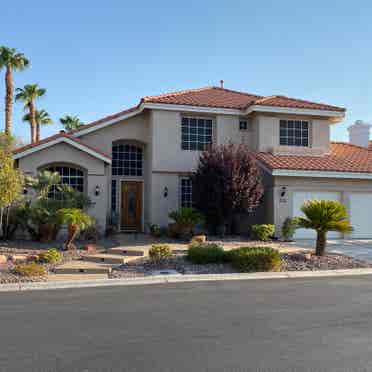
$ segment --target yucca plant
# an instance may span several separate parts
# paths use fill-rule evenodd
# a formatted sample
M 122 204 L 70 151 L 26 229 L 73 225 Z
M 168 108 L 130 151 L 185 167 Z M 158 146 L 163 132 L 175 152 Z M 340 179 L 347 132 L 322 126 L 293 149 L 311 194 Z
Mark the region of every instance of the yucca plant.
M 324 200 L 309 200 L 302 205 L 301 210 L 304 213 L 305 217 L 298 217 L 296 221 L 299 228 L 311 229 L 315 230 L 317 234 L 316 247 L 316 256 L 323 256 L 325 252 L 328 231 L 336 231 L 342 233 L 350 233 L 353 229 L 349 222 L 347 212 L 345 206 L 338 201 Z
M 66 240 L 63 247 L 67 250 L 74 248 L 73 242 L 76 237 L 80 231 L 85 229 L 90 226 L 93 222 L 92 218 L 80 209 L 72 208 L 63 208 L 65 209 L 60 209 L 57 213 L 59 220 L 62 225 L 66 223 L 68 230 L 68 235 Z

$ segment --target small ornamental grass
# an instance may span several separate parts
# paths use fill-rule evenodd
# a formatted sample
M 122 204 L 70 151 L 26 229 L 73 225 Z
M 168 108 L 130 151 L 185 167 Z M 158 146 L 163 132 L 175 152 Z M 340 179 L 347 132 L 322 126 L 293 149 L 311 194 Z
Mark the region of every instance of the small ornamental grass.
M 50 263 L 54 264 L 60 262 L 62 259 L 62 254 L 57 250 L 53 248 L 46 251 L 38 254 L 38 261 L 41 263 Z
M 222 247 L 216 244 L 209 243 L 194 243 L 189 246 L 187 256 L 188 260 L 195 264 L 205 264 L 218 263 L 222 263 L 226 261 L 225 253 Z
M 279 271 L 281 264 L 281 259 L 280 255 L 278 251 L 271 248 L 265 247 L 242 247 L 228 252 L 228 256 L 229 260 L 233 266 L 237 269 L 242 272 L 254 272 L 275 271 Z
M 152 261 L 158 262 L 163 261 L 170 258 L 172 255 L 172 250 L 169 245 L 163 244 L 153 244 L 149 251 L 149 256 Z
M 30 263 L 18 264 L 14 267 L 13 271 L 15 275 L 16 274 L 20 276 L 29 277 L 37 277 L 46 276 L 47 274 L 46 268 L 43 265 L 33 262 Z

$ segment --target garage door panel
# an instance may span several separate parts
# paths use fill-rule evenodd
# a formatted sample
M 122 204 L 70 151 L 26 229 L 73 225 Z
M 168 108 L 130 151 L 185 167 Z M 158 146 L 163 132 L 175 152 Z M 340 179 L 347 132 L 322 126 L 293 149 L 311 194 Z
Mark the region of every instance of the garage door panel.
M 318 191 L 320 192 L 312 191 L 308 192 L 294 192 L 292 201 L 293 203 L 293 217 L 299 217 L 304 216 L 301 210 L 302 205 L 309 200 L 326 200 L 341 201 L 341 194 L 338 192 L 326 192 Z M 297 229 L 294 237 L 297 239 L 316 239 L 316 231 L 309 229 Z M 342 236 L 336 232 L 328 232 L 328 238 L 339 238 Z
M 372 195 L 371 193 L 354 193 L 350 195 L 349 201 L 350 205 L 350 212 L 349 210 L 350 218 L 350 222 L 354 230 L 351 235 L 352 238 L 367 239 L 372 238 Z

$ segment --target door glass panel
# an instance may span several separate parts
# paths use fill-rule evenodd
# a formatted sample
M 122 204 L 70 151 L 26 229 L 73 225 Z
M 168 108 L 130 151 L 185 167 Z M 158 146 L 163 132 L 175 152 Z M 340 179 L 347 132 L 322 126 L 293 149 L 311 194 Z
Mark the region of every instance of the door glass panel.
M 132 190 L 129 190 L 128 193 L 128 217 L 131 219 L 136 217 L 136 192 Z

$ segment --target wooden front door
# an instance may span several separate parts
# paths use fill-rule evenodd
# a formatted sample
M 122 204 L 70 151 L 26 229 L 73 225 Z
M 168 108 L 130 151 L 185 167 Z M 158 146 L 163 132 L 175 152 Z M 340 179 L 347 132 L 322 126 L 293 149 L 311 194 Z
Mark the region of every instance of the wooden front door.
M 122 230 L 129 231 L 142 231 L 142 186 L 143 188 L 142 182 L 134 181 L 122 181 L 121 198 L 121 226 Z

